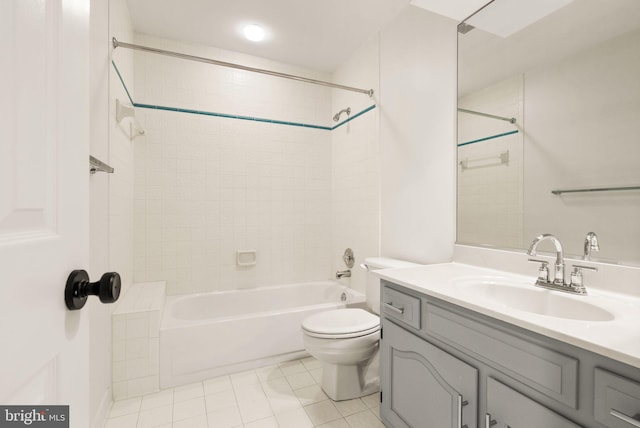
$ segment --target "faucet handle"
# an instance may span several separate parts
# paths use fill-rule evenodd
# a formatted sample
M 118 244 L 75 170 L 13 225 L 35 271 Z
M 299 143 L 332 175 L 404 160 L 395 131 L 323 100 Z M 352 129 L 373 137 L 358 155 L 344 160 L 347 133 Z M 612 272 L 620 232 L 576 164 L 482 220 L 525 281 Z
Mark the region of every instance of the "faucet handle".
M 586 269 L 595 271 L 599 270 L 595 267 L 580 265 L 573 265 L 573 270 L 570 276 L 571 281 L 570 286 L 580 294 L 587 294 L 586 290 L 583 284 L 583 275 L 580 269 Z
M 580 272 L 580 269 L 585 269 L 592 270 L 597 272 L 599 268 L 595 267 L 582 265 L 573 265 L 572 267 L 574 268 L 574 272 Z
M 541 263 L 541 266 L 539 267 L 538 274 L 538 281 L 547 283 L 549 282 L 549 278 L 548 261 L 530 258 L 528 261 L 533 262 Z

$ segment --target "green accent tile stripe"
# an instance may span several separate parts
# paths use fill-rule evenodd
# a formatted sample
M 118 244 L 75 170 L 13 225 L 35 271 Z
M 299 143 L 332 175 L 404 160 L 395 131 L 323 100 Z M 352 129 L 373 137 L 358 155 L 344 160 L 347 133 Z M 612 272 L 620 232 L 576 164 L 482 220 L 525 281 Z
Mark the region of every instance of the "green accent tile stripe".
M 164 106 L 140 103 L 133 103 L 134 107 L 158 110 L 178 112 L 184 113 L 226 118 L 276 124 L 292 126 L 331 131 L 348 122 L 360 116 L 365 113 L 374 109 L 377 105 L 373 105 L 367 108 L 346 120 L 335 126 L 331 127 L 295 122 L 277 120 L 239 115 L 235 115 L 190 109 Z
M 190 109 L 139 103 L 134 102 L 120 72 L 112 59 L 112 64 L 131 103 L 134 107 L 158 110 L 178 112 L 216 117 L 237 119 L 257 122 L 277 124 L 315 129 L 331 131 L 343 125 L 376 108 L 375 104 L 363 110 L 332 127 L 295 122 L 286 121 L 247 116 L 221 113 Z
M 351 116 L 342 122 L 334 126 L 331 130 L 334 130 L 339 127 L 347 123 L 372 110 L 377 107 L 376 106 L 375 104 L 371 106 L 352 116 Z
M 515 134 L 519 132 L 518 130 L 513 130 L 515 131 L 511 131 L 504 133 L 498 134 L 491 136 L 463 143 L 458 144 L 457 146 L 459 147 L 463 146 L 477 143 L 489 140 L 506 136 Z
M 325 130 L 330 130 L 333 128 L 330 127 L 294 122 L 275 120 L 262 118 L 238 115 L 234 115 L 207 111 L 179 108 L 138 103 L 133 103 L 134 107 L 177 112 L 210 116 L 236 119 L 259 122 L 277 124 L 301 127 Z
M 127 95 L 132 105 L 133 104 L 134 104 L 133 100 L 129 92 L 121 74 L 119 71 L 119 70 L 114 61 L 112 59 L 112 64 L 118 76 Z

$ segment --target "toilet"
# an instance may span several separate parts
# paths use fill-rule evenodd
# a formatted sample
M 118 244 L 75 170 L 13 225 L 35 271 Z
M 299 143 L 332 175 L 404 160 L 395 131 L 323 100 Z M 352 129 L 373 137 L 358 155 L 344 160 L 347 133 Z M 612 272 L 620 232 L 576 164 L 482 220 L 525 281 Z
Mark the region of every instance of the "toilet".
M 321 385 L 325 393 L 335 401 L 348 400 L 368 395 L 379 391 L 379 374 L 378 351 L 380 335 L 380 279 L 370 271 L 381 269 L 417 266 L 413 263 L 387 258 L 366 258 L 363 266 L 367 271 L 366 301 L 368 310 L 353 308 L 336 309 L 318 313 L 307 317 L 302 323 L 304 345 L 306 350 L 323 364 Z

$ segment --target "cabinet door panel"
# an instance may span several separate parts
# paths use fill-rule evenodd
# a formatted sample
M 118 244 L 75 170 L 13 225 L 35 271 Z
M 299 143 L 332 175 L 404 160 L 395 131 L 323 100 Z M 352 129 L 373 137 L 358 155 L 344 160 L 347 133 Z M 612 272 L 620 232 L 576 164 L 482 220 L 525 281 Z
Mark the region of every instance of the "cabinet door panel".
M 385 386 L 381 410 L 384 420 L 395 428 L 408 427 L 417 428 L 426 427 L 457 427 L 465 425 L 469 428 L 475 428 L 477 424 L 477 370 L 440 349 L 389 322 L 383 321 L 384 337 L 381 348 L 381 369 L 382 381 Z
M 563 417 L 538 403 L 506 386 L 490 377 L 487 384 L 487 411 L 490 416 L 490 419 L 497 422 L 492 428 L 539 428 L 543 427 L 556 428 L 580 428 L 580 426 Z

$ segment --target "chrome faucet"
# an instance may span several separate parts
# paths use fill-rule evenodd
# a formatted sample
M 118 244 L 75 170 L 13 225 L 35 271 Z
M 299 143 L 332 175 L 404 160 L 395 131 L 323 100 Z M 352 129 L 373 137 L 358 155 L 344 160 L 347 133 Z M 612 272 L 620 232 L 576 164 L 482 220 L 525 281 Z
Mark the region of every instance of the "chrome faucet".
M 541 234 L 535 238 L 528 249 L 527 254 L 531 256 L 536 256 L 537 245 L 544 240 L 549 240 L 554 244 L 556 251 L 556 260 L 554 266 L 554 277 L 552 281 L 549 276 L 548 262 L 543 260 L 529 259 L 529 261 L 542 263 L 539 269 L 538 277 L 535 285 L 541 287 L 549 289 L 567 292 L 575 294 L 586 295 L 587 291 L 583 284 L 583 278 L 581 269 L 587 269 L 597 271 L 597 268 L 588 266 L 578 265 L 574 265 L 569 284 L 565 282 L 565 275 L 564 252 L 561 243 L 558 238 L 550 234 Z M 585 240 L 585 252 L 587 244 Z M 595 243 L 597 247 L 597 236 Z
M 338 270 L 336 273 L 336 279 L 340 279 L 344 277 L 350 277 L 351 275 L 351 270 L 349 269 L 345 269 L 347 270 Z
M 594 251 L 598 251 L 600 250 L 598 242 L 598 236 L 593 232 L 589 232 L 585 238 L 584 245 L 583 260 L 589 261 L 591 258 L 591 253 Z
M 545 240 L 550 240 L 554 244 L 556 251 L 556 259 L 554 267 L 555 268 L 554 273 L 553 283 L 557 285 L 564 285 L 564 252 L 561 243 L 558 238 L 551 234 L 541 234 L 535 238 L 528 249 L 527 254 L 531 256 L 536 256 L 536 250 L 539 243 Z M 546 281 L 549 281 L 548 277 Z

